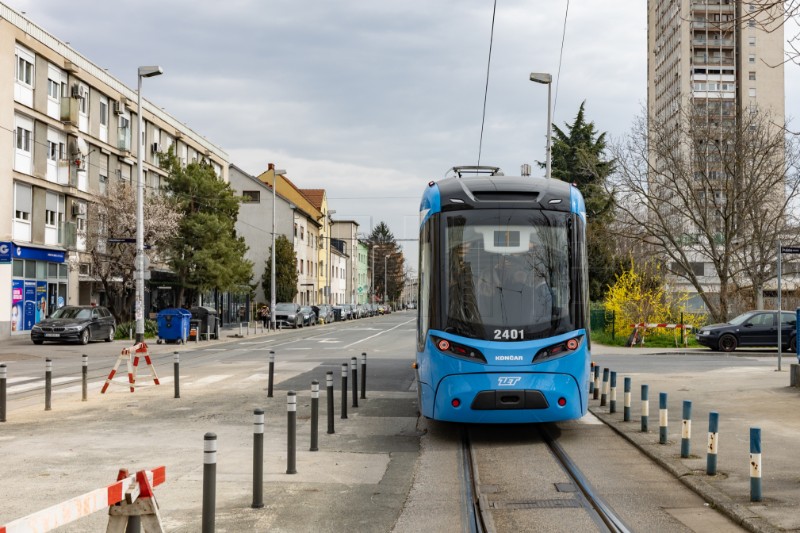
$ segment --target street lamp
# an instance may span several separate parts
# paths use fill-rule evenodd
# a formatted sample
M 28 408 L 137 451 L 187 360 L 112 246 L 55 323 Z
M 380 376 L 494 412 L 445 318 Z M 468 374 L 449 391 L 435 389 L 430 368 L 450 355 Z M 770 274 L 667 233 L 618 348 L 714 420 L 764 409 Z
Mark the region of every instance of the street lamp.
M 385 306 L 386 304 L 388 289 L 388 285 L 387 266 L 388 254 L 384 256 L 384 295 L 383 302 Z
M 272 167 L 273 177 L 273 181 L 272 185 L 273 191 L 272 222 L 272 230 L 271 277 L 270 317 L 271 329 L 276 331 L 276 315 L 275 311 L 276 301 L 276 250 L 275 246 L 276 240 L 276 200 L 277 176 L 285 174 L 287 170 L 279 170 Z
M 547 123 L 547 133 L 546 156 L 546 178 L 551 178 L 551 134 L 552 130 L 551 119 L 551 97 L 552 75 L 548 73 L 530 73 L 530 80 L 537 83 L 548 85 Z
M 137 148 L 137 201 L 136 224 L 135 290 L 136 344 L 144 341 L 144 266 L 145 261 L 144 248 L 144 216 L 143 212 L 144 192 L 143 163 L 144 140 L 142 98 L 142 79 L 160 75 L 164 72 L 160 66 L 139 66 L 138 70 L 137 83 L 138 137 Z
M 332 253 L 331 249 L 332 241 L 332 215 L 336 213 L 336 210 L 330 210 L 327 212 L 328 228 L 327 234 L 328 244 L 328 266 L 326 275 L 328 298 L 328 304 L 333 306 L 332 291 L 332 284 L 331 279 L 333 270 L 332 267 Z

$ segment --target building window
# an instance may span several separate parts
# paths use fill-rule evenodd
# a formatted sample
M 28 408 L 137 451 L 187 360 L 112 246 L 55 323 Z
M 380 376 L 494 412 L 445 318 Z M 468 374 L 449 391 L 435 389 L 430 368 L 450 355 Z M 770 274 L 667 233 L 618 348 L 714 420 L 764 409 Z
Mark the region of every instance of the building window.
M 750 54 L 748 57 L 748 62 L 751 64 L 755 64 L 756 60 L 755 56 L 754 54 Z
M 260 191 L 243 191 L 242 193 L 243 203 L 260 203 Z
M 100 105 L 99 117 L 99 121 L 102 126 L 108 126 L 108 102 L 106 98 L 101 98 Z
M 108 179 L 109 178 L 105 175 L 101 174 L 99 176 L 99 193 L 102 195 L 107 195 Z
M 751 46 L 755 46 L 756 44 L 756 38 L 755 36 L 752 36 L 748 37 L 748 44 Z
M 750 71 L 748 75 L 749 80 L 751 81 L 755 81 L 756 79 L 756 72 L 752 71 Z
M 48 78 L 48 97 L 57 102 L 60 98 L 61 88 L 58 82 Z
M 753 87 L 749 88 L 749 96 L 752 97 L 756 97 L 756 88 L 751 88 Z
M 748 27 L 754 28 L 755 26 L 756 28 L 756 22 L 754 19 L 750 19 L 749 21 L 748 19 Z
M 14 170 L 27 174 L 32 174 L 33 148 L 33 120 L 16 114 L 15 119 L 15 147 Z
M 33 89 L 34 71 L 34 55 L 30 52 L 17 46 L 16 52 L 17 64 L 16 78 L 18 82 Z
M 18 126 L 17 128 L 16 145 L 17 149 L 26 152 L 31 153 L 31 136 L 32 132 L 28 129 L 22 126 Z

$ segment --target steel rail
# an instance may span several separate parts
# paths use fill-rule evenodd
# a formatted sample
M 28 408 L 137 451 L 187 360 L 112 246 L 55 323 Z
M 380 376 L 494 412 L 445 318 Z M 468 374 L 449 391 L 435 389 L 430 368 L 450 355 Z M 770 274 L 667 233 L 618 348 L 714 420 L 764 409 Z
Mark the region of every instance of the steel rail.
M 609 531 L 617 533 L 629 533 L 630 530 L 613 510 L 599 495 L 561 445 L 553 439 L 549 430 L 543 426 L 538 428 L 542 439 L 547 445 L 551 452 L 586 500 L 587 510 L 593 514 L 595 519 L 604 525 Z

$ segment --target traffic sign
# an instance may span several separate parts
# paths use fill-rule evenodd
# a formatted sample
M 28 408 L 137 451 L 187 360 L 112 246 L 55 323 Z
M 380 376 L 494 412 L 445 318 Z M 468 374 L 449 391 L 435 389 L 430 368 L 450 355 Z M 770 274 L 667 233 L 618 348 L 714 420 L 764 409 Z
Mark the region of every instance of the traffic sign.
M 126 243 L 136 243 L 136 238 L 109 238 L 108 240 L 107 238 L 107 243 L 111 244 Z
M 781 253 L 786 254 L 800 254 L 800 247 L 796 246 L 781 246 Z

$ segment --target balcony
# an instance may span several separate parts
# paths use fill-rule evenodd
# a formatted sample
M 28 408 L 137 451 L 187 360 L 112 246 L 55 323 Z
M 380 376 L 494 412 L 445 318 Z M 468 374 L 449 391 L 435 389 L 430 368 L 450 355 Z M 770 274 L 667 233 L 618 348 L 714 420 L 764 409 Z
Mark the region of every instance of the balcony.
M 734 66 L 734 61 L 733 57 L 716 57 L 696 56 L 692 56 L 692 64 L 695 66 Z
M 734 39 L 706 39 L 702 37 L 699 37 L 692 39 L 692 45 L 696 47 L 719 48 L 730 47 L 734 47 Z

